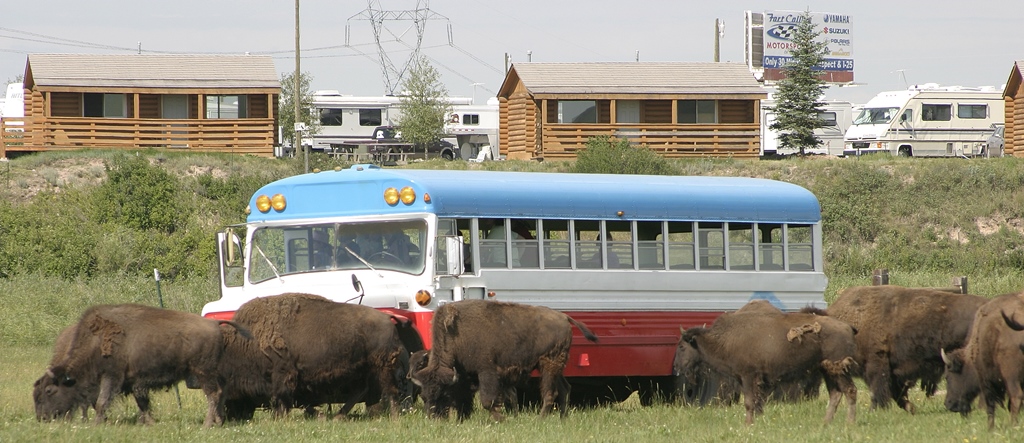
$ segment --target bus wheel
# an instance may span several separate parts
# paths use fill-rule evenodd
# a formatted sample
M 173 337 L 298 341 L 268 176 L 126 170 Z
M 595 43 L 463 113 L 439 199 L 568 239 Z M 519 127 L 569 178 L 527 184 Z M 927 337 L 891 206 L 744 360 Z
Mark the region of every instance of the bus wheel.
M 910 157 L 912 156 L 912 152 L 911 147 L 907 146 L 901 146 L 898 150 L 898 156 L 903 157 Z

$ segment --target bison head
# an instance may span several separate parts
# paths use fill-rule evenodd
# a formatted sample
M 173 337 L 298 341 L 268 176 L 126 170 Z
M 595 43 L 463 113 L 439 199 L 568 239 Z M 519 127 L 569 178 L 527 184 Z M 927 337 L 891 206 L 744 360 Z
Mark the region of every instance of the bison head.
M 34 383 L 33 392 L 33 398 L 38 421 L 48 421 L 69 418 L 74 410 L 80 408 L 85 412 L 92 403 L 88 398 L 87 392 L 76 385 L 76 381 L 65 372 L 58 368 L 56 369 L 49 369 Z
M 964 349 L 957 349 L 947 354 L 943 349 L 941 353 L 945 366 L 945 376 L 947 387 L 945 406 L 949 411 L 958 412 L 964 416 L 970 413 L 973 401 L 979 395 L 980 389 L 978 378 L 973 366 L 966 361 Z

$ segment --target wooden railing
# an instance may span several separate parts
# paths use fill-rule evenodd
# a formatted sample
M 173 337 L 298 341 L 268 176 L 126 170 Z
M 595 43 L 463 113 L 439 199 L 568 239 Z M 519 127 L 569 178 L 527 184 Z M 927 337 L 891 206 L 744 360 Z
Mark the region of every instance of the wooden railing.
M 544 125 L 542 136 L 542 151 L 538 157 L 553 159 L 575 158 L 578 151 L 586 147 L 587 140 L 592 137 L 607 136 L 618 139 L 628 139 L 632 144 L 645 145 L 653 151 L 667 158 L 696 157 L 707 156 L 745 158 L 757 158 L 760 153 L 760 141 L 759 126 L 754 124 L 706 125 L 676 125 L 672 124 L 658 125 L 611 125 L 607 124 L 563 125 Z
M 222 152 L 273 156 L 274 130 L 274 119 L 220 119 L 198 120 L 179 119 L 75 118 L 52 117 L 45 120 L 28 118 L 22 119 L 14 118 L 4 119 L 0 132 L 0 157 L 5 156 L 6 151 L 31 152 L 91 148 L 118 149 L 163 148 L 207 152 Z M 24 124 L 15 127 L 16 122 Z

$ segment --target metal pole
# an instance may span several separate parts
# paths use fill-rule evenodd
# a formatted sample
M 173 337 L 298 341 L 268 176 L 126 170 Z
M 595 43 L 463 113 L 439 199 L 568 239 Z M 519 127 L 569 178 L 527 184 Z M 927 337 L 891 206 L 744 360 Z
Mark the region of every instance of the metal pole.
M 159 305 L 162 310 L 164 307 L 160 285 L 160 275 L 158 269 L 154 268 L 154 277 L 155 279 Z M 179 409 L 180 411 L 182 408 L 182 406 L 179 389 L 177 384 L 175 384 L 174 387 Z
M 720 34 L 719 19 L 715 19 L 714 50 L 714 57 L 713 62 L 720 62 Z
M 301 96 L 300 91 L 300 39 L 299 0 L 295 0 L 295 71 L 293 77 L 293 89 L 294 121 L 296 124 L 300 122 L 300 100 Z M 301 145 L 300 131 L 295 131 L 294 140 L 294 146 L 298 149 L 302 149 L 304 154 L 304 171 L 309 173 L 309 153 L 307 149 Z

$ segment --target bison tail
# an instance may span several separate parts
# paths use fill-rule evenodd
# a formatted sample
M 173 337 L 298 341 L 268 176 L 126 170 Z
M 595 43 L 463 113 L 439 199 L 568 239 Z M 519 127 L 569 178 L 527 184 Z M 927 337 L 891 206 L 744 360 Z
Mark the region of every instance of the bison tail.
M 851 372 L 857 365 L 856 361 L 851 357 L 846 357 L 840 361 L 823 360 L 821 364 L 823 368 L 828 374 L 835 375 L 840 375 Z
M 250 340 L 253 339 L 252 333 L 245 327 L 240 324 L 233 321 L 223 320 L 218 320 L 218 323 L 222 325 L 228 325 L 234 327 L 239 334 L 246 339 Z
M 1015 331 L 1020 331 L 1024 330 L 1024 325 L 1015 320 L 1014 315 L 1008 316 L 1004 310 L 999 310 L 1005 323 L 1009 328 Z
M 817 307 L 809 305 L 799 310 L 800 313 L 808 313 L 817 315 L 822 316 L 828 316 L 828 313 L 826 309 L 817 308 Z
M 584 324 L 572 318 L 573 317 L 566 316 L 566 317 L 570 323 L 578 328 L 583 334 L 586 339 L 592 342 L 598 342 L 598 337 Z

